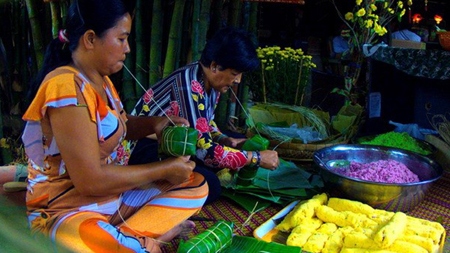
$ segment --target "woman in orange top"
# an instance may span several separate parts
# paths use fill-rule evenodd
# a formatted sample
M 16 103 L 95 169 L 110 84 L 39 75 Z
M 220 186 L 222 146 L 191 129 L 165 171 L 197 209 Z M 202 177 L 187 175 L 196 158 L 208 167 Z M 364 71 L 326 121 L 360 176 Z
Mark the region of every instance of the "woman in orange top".
M 27 197 L 28 219 L 33 232 L 41 232 L 75 252 L 160 252 L 160 242 L 168 242 L 186 228 L 192 228 L 194 223 L 186 220 L 201 209 L 208 194 L 208 187 L 203 177 L 193 171 L 195 164 L 186 157 L 173 157 L 159 162 L 137 165 L 117 165 L 120 157 L 119 143 L 124 139 L 138 139 L 154 133 L 160 135 L 163 128 L 170 123 L 189 125 L 188 120 L 178 117 L 134 117 L 125 113 L 116 90 L 108 76 L 121 70 L 126 56 L 130 49 L 127 39 L 130 33 L 132 20 L 131 15 L 133 7 L 121 0 L 75 0 L 70 7 L 65 31 L 61 31 L 58 38 L 52 41 L 47 50 L 44 65 L 37 78 L 35 87 L 31 92 L 34 99 L 22 119 L 27 120 L 23 140 L 29 161 Z

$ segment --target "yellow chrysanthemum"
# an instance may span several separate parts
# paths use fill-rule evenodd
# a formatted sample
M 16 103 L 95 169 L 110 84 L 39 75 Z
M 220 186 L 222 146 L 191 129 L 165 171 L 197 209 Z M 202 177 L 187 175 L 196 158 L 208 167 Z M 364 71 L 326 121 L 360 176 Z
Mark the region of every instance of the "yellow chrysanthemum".
M 361 17 L 362 17 L 366 14 L 366 10 L 363 8 L 361 8 L 361 9 L 357 11 L 356 16 Z
M 345 19 L 349 21 L 353 20 L 353 13 L 349 12 L 345 14 Z

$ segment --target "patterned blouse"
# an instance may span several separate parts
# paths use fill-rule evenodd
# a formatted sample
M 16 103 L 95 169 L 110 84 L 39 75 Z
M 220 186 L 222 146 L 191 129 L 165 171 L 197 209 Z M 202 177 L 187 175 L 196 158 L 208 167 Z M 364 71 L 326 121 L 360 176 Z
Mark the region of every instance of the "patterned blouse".
M 197 148 L 196 157 L 202 161 L 207 166 L 214 168 L 226 168 L 237 170 L 243 167 L 247 161 L 247 152 L 221 145 L 216 141 L 225 135 L 221 133 L 214 121 L 214 112 L 220 97 L 220 92 L 211 89 L 210 94 L 206 93 L 202 78 L 201 66 L 199 62 L 194 62 L 177 70 L 167 77 L 157 83 L 148 90 L 138 102 L 131 114 L 139 116 L 179 116 L 188 119 L 190 126 L 195 128 L 199 133 L 197 144 Z
M 53 130 L 48 117 L 47 108 L 59 108 L 69 106 L 87 107 L 91 121 L 96 123 L 101 157 L 100 164 L 107 164 L 116 163 L 120 149 L 119 143 L 124 139 L 126 131 L 126 116 L 116 90 L 108 77 L 104 78 L 104 88 L 110 101 L 104 101 L 92 87 L 84 76 L 73 68 L 66 66 L 58 68 L 47 75 L 33 101 L 23 116 L 23 120 L 27 121 L 22 138 L 29 161 L 28 170 L 28 182 L 27 205 L 30 215 L 39 215 L 39 210 L 43 209 L 49 214 L 63 210 L 68 210 L 86 205 L 95 205 L 116 199 L 119 196 L 89 197 L 84 197 L 76 190 L 66 170 L 65 164 L 61 157 L 59 150 L 53 135 Z

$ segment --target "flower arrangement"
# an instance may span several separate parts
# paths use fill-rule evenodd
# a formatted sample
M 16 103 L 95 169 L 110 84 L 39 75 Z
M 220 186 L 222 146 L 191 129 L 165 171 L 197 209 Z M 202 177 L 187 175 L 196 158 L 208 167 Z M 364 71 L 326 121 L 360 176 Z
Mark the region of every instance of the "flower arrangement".
M 358 82 L 364 61 L 366 56 L 364 52 L 364 47 L 370 47 L 378 42 L 380 38 L 388 32 L 387 27 L 391 21 L 395 18 L 400 21 L 406 11 L 403 1 L 399 0 L 356 0 L 352 11 L 347 12 L 344 16 L 337 8 L 334 0 L 333 3 L 339 15 L 350 31 L 349 40 L 350 49 L 347 53 L 347 58 L 349 58 L 349 64 L 344 67 L 344 76 L 345 84 L 344 88 L 335 88 L 332 92 L 343 95 L 346 99 L 347 103 L 357 104 L 359 99 L 366 91 L 366 86 L 358 86 Z M 407 5 L 412 6 L 412 0 L 408 0 Z
M 371 45 L 377 42 L 380 37 L 384 36 L 388 32 L 386 27 L 395 17 L 400 21 L 406 11 L 403 1 L 399 0 L 356 0 L 353 11 L 347 13 L 343 16 L 339 13 L 340 16 L 344 21 L 350 30 L 350 42 L 353 48 L 360 51 L 363 45 L 367 44 Z M 408 5 L 412 4 L 412 0 L 408 0 Z
M 301 105 L 303 101 L 304 90 L 307 85 L 309 80 L 310 70 L 316 66 L 312 61 L 312 56 L 306 54 L 300 49 L 295 49 L 288 47 L 282 48 L 278 46 L 273 46 L 269 47 L 261 47 L 257 48 L 257 54 L 261 62 L 259 69 L 249 74 L 249 84 L 255 101 L 269 102 L 279 102 L 294 105 Z

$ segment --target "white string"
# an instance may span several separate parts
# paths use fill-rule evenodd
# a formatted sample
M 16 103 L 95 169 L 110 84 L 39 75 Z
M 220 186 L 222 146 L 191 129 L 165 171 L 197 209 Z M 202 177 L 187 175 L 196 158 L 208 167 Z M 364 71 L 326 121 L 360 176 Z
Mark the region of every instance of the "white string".
M 234 89 L 230 89 L 231 93 L 233 94 L 236 99 L 236 100 L 240 106 L 247 117 L 248 118 L 250 118 L 252 123 L 253 123 L 253 126 L 255 130 L 258 134 L 260 137 L 261 135 L 258 130 L 251 115 L 249 115 L 245 109 L 237 96 L 233 90 Z
M 149 94 L 147 89 L 145 89 L 145 88 L 139 81 L 132 73 L 124 63 L 124 67 L 131 76 L 136 82 L 144 91 L 150 98 L 150 94 Z M 173 125 L 176 125 L 171 119 L 160 106 L 156 100 L 151 95 L 151 99 L 162 112 L 169 120 Z
M 259 203 L 259 201 L 257 201 L 254 206 L 252 210 L 250 212 L 249 217 L 243 222 L 245 223 L 242 223 L 240 228 L 237 227 L 236 229 L 242 232 L 243 232 L 243 230 L 244 226 L 248 224 L 248 223 L 252 217 L 256 212 L 255 211 Z

